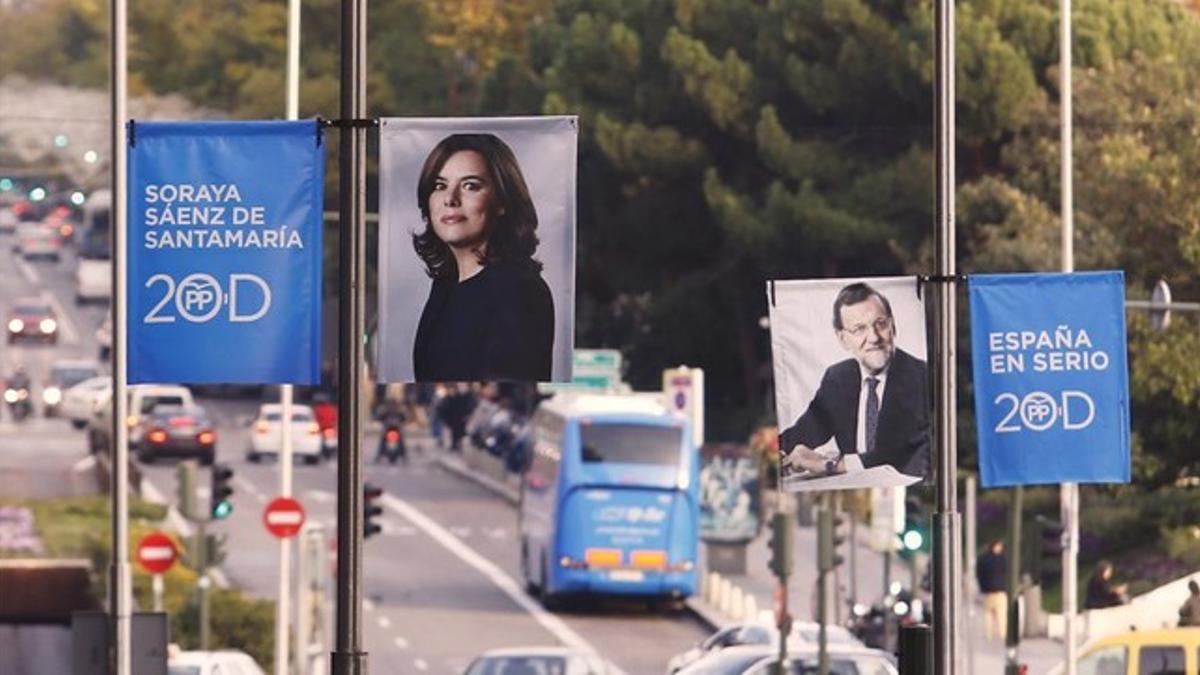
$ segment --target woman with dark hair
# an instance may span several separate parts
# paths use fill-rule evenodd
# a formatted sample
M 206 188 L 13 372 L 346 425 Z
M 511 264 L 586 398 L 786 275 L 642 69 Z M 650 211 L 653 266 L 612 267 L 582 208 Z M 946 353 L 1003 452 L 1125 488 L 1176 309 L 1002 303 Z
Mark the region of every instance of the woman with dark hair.
M 550 379 L 554 330 L 554 308 L 550 290 L 540 275 L 542 264 L 532 258 L 538 245 L 536 210 L 513 152 L 494 134 L 454 134 L 442 140 L 427 157 L 418 180 L 417 197 L 425 229 L 413 237 L 413 245 L 433 283 L 419 322 L 414 347 L 414 372 L 416 381 L 518 380 L 543 382 Z

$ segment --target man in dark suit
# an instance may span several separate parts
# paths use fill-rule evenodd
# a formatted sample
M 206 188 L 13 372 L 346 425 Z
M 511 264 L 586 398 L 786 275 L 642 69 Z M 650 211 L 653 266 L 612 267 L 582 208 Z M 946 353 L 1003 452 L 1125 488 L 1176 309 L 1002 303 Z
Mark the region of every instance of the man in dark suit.
M 784 454 L 784 464 L 794 471 L 805 471 L 814 476 L 852 471 L 888 464 L 907 476 L 924 477 L 929 463 L 929 424 L 927 363 L 895 347 L 896 326 L 889 301 L 866 283 L 855 283 L 840 290 L 833 305 L 833 325 L 842 346 L 854 356 L 828 368 L 810 405 L 794 424 L 781 434 L 780 447 Z M 832 460 L 814 450 L 834 438 L 840 455 Z

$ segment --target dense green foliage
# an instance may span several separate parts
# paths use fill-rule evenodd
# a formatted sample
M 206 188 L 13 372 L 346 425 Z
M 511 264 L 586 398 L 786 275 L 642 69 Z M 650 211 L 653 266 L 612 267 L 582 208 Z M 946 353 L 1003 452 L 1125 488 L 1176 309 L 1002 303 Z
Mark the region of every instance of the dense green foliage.
M 375 115 L 573 113 L 581 116 L 577 343 L 623 349 L 636 387 L 657 387 L 661 368 L 685 363 L 707 369 L 709 436 L 742 439 L 753 424 L 773 418 L 764 285 L 765 279 L 929 272 L 932 236 L 932 8 L 929 0 L 767 0 L 737 3 L 720 0 L 475 0 L 459 3 L 389 0 L 371 5 L 369 109 Z M 1181 299 L 1200 299 L 1200 205 L 1190 185 L 1200 166 L 1200 20 L 1188 4 L 1168 0 L 1077 0 L 1074 11 L 1076 262 L 1079 269 L 1122 268 L 1135 297 L 1161 276 Z M 1044 0 L 962 0 L 958 17 L 958 255 L 962 272 L 1052 270 L 1059 268 L 1058 5 Z M 259 0 L 172 0 L 132 6 L 132 91 L 182 94 L 200 105 L 238 117 L 281 116 L 284 6 Z M 1196 323 L 1185 316 L 1164 333 L 1151 332 L 1137 315 L 1129 329 L 1137 484 L 1150 488 L 1200 474 L 1200 410 Z M 13 72 L 87 86 L 105 83 L 105 3 L 95 0 L 45 0 L 25 8 L 0 11 L 1 76 Z M 338 93 L 338 2 L 305 1 L 301 115 L 336 115 Z M 963 465 L 974 464 L 968 350 L 960 339 Z

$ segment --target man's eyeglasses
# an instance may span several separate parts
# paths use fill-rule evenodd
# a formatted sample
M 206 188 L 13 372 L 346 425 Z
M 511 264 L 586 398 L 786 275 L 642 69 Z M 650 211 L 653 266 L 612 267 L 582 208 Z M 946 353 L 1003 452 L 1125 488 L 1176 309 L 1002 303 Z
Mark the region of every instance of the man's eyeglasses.
M 892 318 L 889 316 L 882 316 L 870 323 L 859 324 L 852 327 L 842 329 L 856 339 L 861 339 L 867 335 L 867 331 L 872 329 L 877 333 L 882 333 L 890 329 Z

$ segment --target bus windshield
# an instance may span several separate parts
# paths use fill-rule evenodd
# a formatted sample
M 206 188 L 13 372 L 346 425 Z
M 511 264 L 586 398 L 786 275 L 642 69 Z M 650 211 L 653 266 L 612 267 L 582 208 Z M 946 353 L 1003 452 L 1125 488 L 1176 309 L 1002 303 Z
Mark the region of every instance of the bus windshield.
M 588 464 L 611 463 L 646 464 L 675 467 L 679 466 L 682 458 L 682 433 L 679 427 L 668 427 L 594 424 L 582 423 L 580 427 L 583 463 Z

